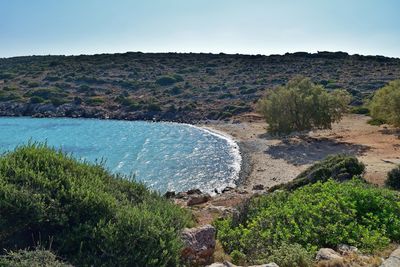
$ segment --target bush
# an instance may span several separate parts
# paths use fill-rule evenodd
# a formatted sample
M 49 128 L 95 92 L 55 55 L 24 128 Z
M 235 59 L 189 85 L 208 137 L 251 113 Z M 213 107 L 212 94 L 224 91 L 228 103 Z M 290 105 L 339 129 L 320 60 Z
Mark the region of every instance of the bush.
M 168 76 L 163 76 L 159 78 L 156 81 L 157 84 L 161 86 L 166 86 L 171 85 L 177 82 L 177 81 L 174 77 Z
M 300 245 L 298 244 L 283 244 L 277 248 L 272 250 L 271 254 L 268 258 L 268 262 L 275 262 L 278 266 L 283 267 L 309 267 L 313 266 L 312 253 L 309 252 Z
M 310 79 L 301 77 L 296 77 L 285 86 L 278 87 L 274 90 L 271 90 L 267 96 L 258 102 L 258 110 L 264 117 L 269 127 L 269 131 L 279 134 L 287 134 L 296 131 L 301 131 L 310 130 L 315 128 L 320 129 L 324 129 L 331 128 L 331 124 L 341 120 L 343 113 L 346 111 L 351 98 L 348 92 L 344 90 L 336 90 L 330 93 L 320 85 L 315 85 Z
M 368 107 L 360 106 L 356 106 L 358 107 L 352 107 L 351 109 L 351 113 L 356 114 L 370 115 L 369 114 L 370 112 Z
M 338 181 L 343 181 L 348 180 L 355 176 L 359 176 L 364 173 L 365 167 L 363 163 L 359 161 L 356 157 L 342 154 L 335 155 L 330 155 L 320 162 L 317 163 L 308 168 L 297 176 L 294 180 L 286 184 L 278 185 L 270 189 L 272 191 L 278 189 L 282 189 L 293 190 L 305 185 L 315 183 L 319 181 L 324 182 L 331 178 Z
M 370 103 L 371 117 L 375 120 L 381 121 L 386 123 L 391 124 L 397 127 L 400 127 L 400 80 L 396 80 L 391 82 L 387 85 L 375 92 L 372 100 Z
M 30 99 L 30 103 L 36 104 L 43 103 L 45 101 L 42 97 L 38 96 L 32 96 Z
M 282 191 L 277 191 L 271 194 L 253 198 L 240 216 L 244 219 L 240 222 L 235 218 L 224 219 L 216 222 L 217 230 L 217 235 L 226 252 L 230 253 L 236 251 L 245 255 L 247 261 L 251 263 L 255 262 L 266 261 L 275 254 L 275 248 L 285 244 L 297 243 L 311 253 L 315 252 L 319 247 L 335 247 L 339 244 L 347 244 L 355 246 L 363 251 L 370 252 L 384 247 L 390 243 L 400 241 L 400 206 L 398 205 L 400 198 L 396 192 L 370 185 L 358 179 L 353 180 L 342 183 L 329 179 L 326 183 L 319 182 L 305 186 L 292 192 Z
M 371 118 L 373 119 L 368 120 L 367 123 L 374 126 L 379 126 L 386 123 L 386 121 L 381 119 L 375 118 Z
M 31 90 L 26 93 L 26 96 L 33 97 L 33 96 L 37 96 L 47 100 L 58 98 L 63 98 L 68 96 L 69 95 L 61 90 L 62 89 L 56 88 L 41 88 L 37 89 Z
M 26 250 L 22 250 L 15 252 L 8 252 L 6 255 L 0 256 L 0 266 L 7 267 L 72 267 L 72 266 L 63 262 L 58 260 L 56 256 L 51 252 L 47 250 L 37 249 L 32 251 Z
M 77 161 L 69 156 L 40 144 L 28 144 L 0 157 L 0 247 L 4 249 L 23 249 L 35 246 L 39 240 L 43 247 L 51 247 L 59 255 L 73 264 L 84 266 L 173 266 L 178 264 L 181 245 L 179 234 L 180 230 L 191 223 L 189 214 L 157 194 L 149 191 L 144 185 L 128 180 L 124 177 L 111 175 L 101 166 Z
M 400 166 L 398 166 L 390 171 L 387 175 L 387 180 L 385 181 L 385 185 L 390 188 L 398 190 L 400 190 Z
M 104 103 L 105 102 L 103 98 L 97 97 L 92 97 L 90 98 L 86 98 L 85 101 L 86 104 L 92 106 L 98 106 Z

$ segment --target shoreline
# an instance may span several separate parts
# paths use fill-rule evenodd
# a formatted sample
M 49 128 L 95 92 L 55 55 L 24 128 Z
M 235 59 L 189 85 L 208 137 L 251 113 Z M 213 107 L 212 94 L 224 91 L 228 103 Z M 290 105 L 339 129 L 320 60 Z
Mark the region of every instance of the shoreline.
M 240 157 L 240 167 L 237 179 L 234 181 L 236 188 L 241 188 L 247 181 L 250 175 L 252 166 L 251 161 L 251 151 L 247 148 L 245 143 L 239 140 L 227 132 L 219 130 L 213 127 L 209 127 L 209 124 L 195 124 L 195 126 L 200 128 L 206 130 L 233 141 L 237 145 Z M 217 123 L 221 123 L 219 120 Z

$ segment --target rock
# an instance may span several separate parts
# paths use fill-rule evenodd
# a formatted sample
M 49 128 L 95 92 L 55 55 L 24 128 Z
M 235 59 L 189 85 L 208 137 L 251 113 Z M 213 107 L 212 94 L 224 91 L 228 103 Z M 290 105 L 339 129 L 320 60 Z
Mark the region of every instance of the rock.
M 227 261 L 223 262 L 225 263 L 214 263 L 206 267 L 242 267 L 233 264 Z M 257 265 L 247 266 L 250 267 L 280 267 L 275 263 L 269 263 L 267 264 Z
M 257 184 L 253 186 L 252 190 L 264 190 L 264 185 L 260 184 Z
M 229 187 L 225 187 L 222 191 L 222 193 L 226 193 L 234 190 L 236 188 L 231 187 L 227 186 Z
M 343 257 L 337 252 L 332 249 L 328 248 L 321 248 L 318 252 L 316 256 L 316 260 L 318 261 L 325 260 L 332 260 L 336 259 L 339 260 L 343 260 Z
M 184 192 L 180 192 L 176 194 L 175 197 L 177 199 L 182 199 L 187 198 L 187 194 Z
M 190 196 L 188 202 L 187 200 L 187 205 L 189 206 L 201 204 L 206 202 L 210 200 L 211 198 L 212 197 L 208 194 L 201 194 L 199 195 L 194 195 Z
M 175 191 L 167 191 L 164 195 L 164 197 L 169 199 L 170 198 L 174 198 L 176 195 Z
M 201 190 L 199 189 L 191 189 L 187 191 L 187 194 L 189 195 L 196 194 L 200 194 L 198 195 L 202 194 Z
M 392 252 L 388 259 L 387 259 L 379 266 L 382 267 L 399 267 L 400 265 L 400 245 L 397 249 Z
M 345 255 L 351 254 L 352 253 L 356 253 L 358 252 L 358 248 L 344 244 L 340 244 L 339 246 L 338 244 L 337 250 L 340 254 Z
M 181 237 L 184 244 L 184 248 L 181 253 L 184 260 L 189 263 L 189 266 L 196 265 L 205 265 L 211 263 L 216 241 L 215 240 L 216 229 L 210 225 L 205 225 L 200 227 L 194 228 L 187 228 L 182 231 Z

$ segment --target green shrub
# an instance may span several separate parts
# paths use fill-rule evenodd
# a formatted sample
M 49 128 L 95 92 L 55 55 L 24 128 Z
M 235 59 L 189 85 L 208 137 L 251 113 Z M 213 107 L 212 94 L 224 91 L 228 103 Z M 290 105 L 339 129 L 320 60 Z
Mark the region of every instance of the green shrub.
M 304 248 L 300 245 L 295 243 L 296 244 L 284 244 L 280 245 L 277 249 L 272 249 L 269 257 L 268 255 L 268 262 L 273 262 L 277 264 L 281 267 L 309 267 L 313 266 L 312 253 L 309 252 Z
M 379 126 L 386 123 L 386 121 L 382 119 L 374 118 L 373 118 L 369 120 L 368 119 L 367 123 L 374 126 Z
M 7 101 L 21 99 L 21 96 L 17 93 L 13 92 L 9 92 L 3 91 L 0 90 L 0 101 Z
M 90 98 L 86 98 L 85 101 L 86 104 L 92 106 L 98 106 L 104 103 L 105 102 L 104 99 L 103 99 L 99 97 L 92 97 Z
M 43 97 L 37 96 L 32 96 L 30 99 L 30 103 L 37 104 L 42 103 L 46 100 L 42 98 Z
M 163 76 L 159 78 L 156 81 L 157 84 L 161 86 L 166 86 L 171 85 L 177 82 L 176 78 L 169 76 Z
M 22 250 L 15 252 L 8 252 L 6 255 L 0 256 L 0 266 L 5 267 L 72 267 L 72 266 L 61 261 L 57 259 L 57 258 L 51 251 L 39 249 L 30 251 L 28 250 Z
M 387 180 L 385 181 L 385 185 L 390 188 L 398 190 L 400 190 L 400 166 L 398 166 L 390 171 L 387 175 Z
M 320 162 L 317 163 L 308 168 L 297 176 L 294 180 L 288 183 L 276 186 L 271 188 L 270 191 L 273 191 L 277 189 L 282 189 L 293 190 L 302 186 L 320 181 L 324 182 L 331 178 L 338 181 L 350 180 L 354 176 L 359 176 L 364 173 L 365 167 L 363 163 L 359 161 L 356 157 L 342 154 L 338 154 L 336 155 L 330 155 Z
M 157 112 L 162 110 L 160 104 L 156 103 L 148 103 L 147 106 L 148 111 L 150 111 Z
M 23 249 L 35 246 L 38 241 L 44 247 L 51 247 L 58 255 L 72 263 L 82 266 L 173 266 L 178 264 L 181 244 L 179 237 L 180 230 L 191 223 L 189 214 L 157 194 L 149 191 L 144 185 L 128 180 L 123 177 L 111 175 L 101 166 L 78 161 L 69 156 L 40 144 L 28 144 L 0 157 L 0 247 L 4 249 Z
M 245 255 L 247 260 L 251 263 L 255 262 L 266 261 L 275 254 L 274 249 L 284 244 L 297 243 L 312 253 L 321 247 L 335 247 L 339 244 L 347 244 L 355 246 L 364 251 L 370 252 L 384 247 L 391 242 L 398 242 L 400 238 L 400 196 L 394 191 L 369 185 L 358 179 L 341 183 L 330 179 L 324 183 L 320 182 L 297 189 L 293 192 L 277 191 L 271 194 L 253 198 L 240 216 L 242 219 L 238 221 L 237 216 L 215 222 L 217 229 L 217 235 L 226 252 L 238 251 Z
M 297 77 L 289 81 L 286 86 L 281 86 L 269 92 L 267 96 L 258 102 L 258 110 L 264 117 L 271 132 L 279 134 L 285 134 L 297 131 L 301 131 L 310 130 L 315 128 L 320 129 L 324 129 L 331 128 L 331 124 L 341 120 L 343 113 L 347 111 L 347 108 L 351 98 L 350 94 L 344 90 L 335 90 L 329 93 L 323 86 L 314 84 L 310 79 L 302 77 Z
M 368 107 L 362 106 L 356 106 L 351 108 L 351 113 L 356 114 L 358 114 L 369 115 L 370 111 Z
M 370 103 L 371 117 L 376 120 L 385 122 L 386 123 L 391 124 L 397 127 L 400 127 L 400 80 L 396 80 L 391 82 L 387 85 L 375 92 L 372 100 Z
M 41 88 L 37 89 L 31 90 L 26 93 L 26 96 L 30 97 L 37 96 L 43 98 L 43 99 L 48 100 L 56 98 L 62 98 L 67 97 L 68 94 L 62 91 L 61 89 L 57 88 Z

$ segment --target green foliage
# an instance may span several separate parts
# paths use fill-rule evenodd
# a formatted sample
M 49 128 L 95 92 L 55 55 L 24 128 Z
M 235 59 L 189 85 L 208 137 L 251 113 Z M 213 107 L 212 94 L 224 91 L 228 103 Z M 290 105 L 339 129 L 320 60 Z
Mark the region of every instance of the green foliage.
M 356 106 L 351 108 L 351 113 L 356 114 L 358 114 L 369 115 L 370 111 L 368 107 L 362 106 Z
M 45 99 L 41 98 L 43 97 L 37 96 L 32 96 L 30 99 L 30 103 L 37 104 L 45 102 Z
M 103 99 L 99 97 L 89 97 L 91 98 L 86 98 L 85 101 L 86 104 L 92 106 L 98 106 L 105 102 L 104 99 Z
M 324 183 L 320 182 L 305 186 L 292 192 L 282 191 L 277 191 L 271 194 L 253 198 L 239 216 L 222 220 L 216 222 L 218 238 L 227 253 L 238 251 L 246 256 L 246 260 L 250 263 L 264 261 L 276 254 L 274 250 L 284 244 L 292 244 L 297 243 L 312 253 L 321 247 L 334 247 L 342 243 L 356 246 L 360 249 L 368 252 L 385 247 L 391 241 L 396 242 L 400 241 L 400 198 L 396 192 L 370 185 L 358 179 L 341 183 L 330 179 Z
M 268 262 L 273 262 L 277 264 L 281 267 L 309 267 L 313 266 L 312 253 L 309 252 L 304 248 L 300 245 L 295 243 L 296 244 L 284 244 L 280 245 L 277 249 L 272 249 L 271 254 L 268 258 Z
M 58 255 L 72 263 L 82 266 L 178 266 L 181 243 L 179 237 L 180 230 L 192 222 L 188 213 L 155 193 L 150 192 L 145 186 L 122 177 L 110 175 L 101 165 L 93 165 L 78 161 L 69 156 L 40 144 L 28 144 L 0 157 L 0 247 L 6 249 L 23 249 L 35 246 L 38 241 L 44 247 L 51 247 Z
M 72 266 L 63 262 L 58 260 L 56 256 L 50 251 L 44 250 L 38 248 L 38 249 L 30 251 L 31 250 L 22 250 L 15 252 L 8 252 L 6 255 L 0 256 L 0 266 L 3 267 L 72 267 Z
M 336 155 L 331 155 L 327 157 L 323 160 L 315 164 L 308 168 L 297 176 L 294 180 L 286 184 L 278 185 L 272 188 L 271 187 L 271 191 L 278 189 L 282 189 L 293 190 L 305 185 L 315 183 L 319 181 L 324 182 L 331 178 L 335 180 L 340 181 L 348 180 L 355 176 L 359 176 L 364 173 L 365 167 L 363 163 L 359 161 L 356 157 L 342 154 L 338 154 Z
M 151 102 L 147 104 L 147 108 L 149 112 L 150 111 L 157 112 L 162 110 L 160 105 L 159 103 Z
M 320 85 L 315 85 L 309 78 L 297 77 L 289 81 L 286 86 L 280 86 L 273 90 L 271 90 L 267 96 L 258 102 L 258 110 L 264 117 L 269 126 L 269 130 L 274 133 L 285 134 L 295 131 L 299 131 L 310 130 L 314 128 L 321 129 L 331 128 L 331 124 L 341 120 L 343 113 L 346 111 L 351 98 L 350 94 L 344 90 L 336 90 L 330 93 Z
M 388 172 L 387 176 L 387 180 L 385 181 L 385 185 L 390 188 L 398 190 L 400 190 L 400 166 L 397 166 L 397 167 L 393 169 L 389 172 Z
M 163 76 L 159 78 L 156 81 L 157 84 L 161 86 L 166 86 L 171 85 L 177 82 L 177 79 L 175 77 L 167 76 Z
M 17 93 L 13 92 L 5 91 L 0 90 L 0 101 L 8 101 L 21 99 L 21 96 Z
M 32 96 L 37 96 L 42 98 L 46 100 L 50 100 L 54 98 L 62 98 L 67 96 L 67 94 L 58 88 L 41 88 L 37 89 L 31 90 L 27 92 L 27 96 L 34 97 Z
M 376 91 L 370 104 L 371 115 L 373 119 L 381 121 L 386 123 L 391 124 L 397 127 L 400 127 L 400 80 L 396 80 L 391 82 L 387 85 L 377 91 Z
M 373 119 L 368 120 L 367 123 L 374 126 L 379 126 L 386 123 L 386 121 L 381 119 L 375 118 L 371 118 Z

